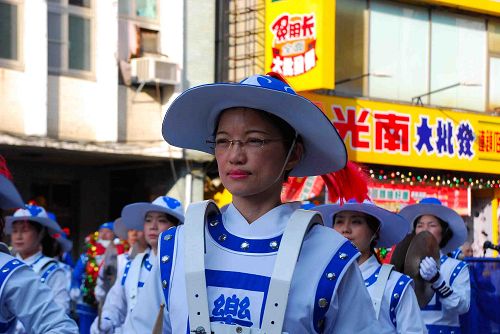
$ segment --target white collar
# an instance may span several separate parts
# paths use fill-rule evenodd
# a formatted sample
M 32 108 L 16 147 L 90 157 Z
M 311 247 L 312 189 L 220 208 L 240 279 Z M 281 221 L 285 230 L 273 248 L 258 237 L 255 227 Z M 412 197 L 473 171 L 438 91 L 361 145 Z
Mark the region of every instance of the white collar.
M 231 203 L 222 214 L 224 227 L 232 234 L 249 239 L 271 238 L 282 234 L 288 222 L 289 218 L 294 211 L 300 207 L 300 202 L 295 202 L 291 203 L 286 203 L 278 206 L 269 211 L 250 224 L 247 221 L 241 214 L 235 206 Z
M 367 279 L 369 277 L 381 266 L 379 262 L 377 260 L 375 256 L 376 255 L 371 255 L 367 260 L 360 265 L 359 266 L 360 269 L 363 277 L 363 279 Z
M 17 255 L 16 253 L 16 258 L 20 259 L 21 260 L 25 263 L 29 265 L 33 264 L 33 263 L 41 257 L 43 257 L 43 255 L 41 251 L 40 251 L 25 259 L 22 258 L 19 253 Z

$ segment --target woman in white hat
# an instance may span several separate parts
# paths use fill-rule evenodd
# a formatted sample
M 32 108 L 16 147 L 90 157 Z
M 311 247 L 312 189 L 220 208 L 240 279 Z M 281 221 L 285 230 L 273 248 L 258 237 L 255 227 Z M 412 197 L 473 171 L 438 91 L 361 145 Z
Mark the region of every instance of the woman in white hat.
M 464 243 L 467 238 L 467 231 L 463 219 L 453 210 L 445 206 L 436 198 L 425 198 L 417 204 L 406 206 L 400 212 L 413 226 L 414 232 L 417 234 L 423 231 L 429 231 L 436 239 L 440 247 L 441 255 L 439 269 L 435 260 L 430 257 L 424 258 L 420 265 L 420 274 L 423 279 L 431 283 L 435 293 L 431 301 L 422 311 L 422 316 L 430 334 L 439 333 L 460 333 L 459 315 L 467 312 L 470 305 L 470 280 L 468 268 L 466 263 L 449 257 L 446 255 Z
M 17 258 L 29 265 L 34 271 L 40 275 L 41 282 L 46 283 L 52 290 L 54 294 L 54 301 L 69 313 L 69 293 L 67 288 L 69 282 L 64 271 L 59 265 L 58 261 L 53 258 L 54 254 L 54 246 L 55 240 L 51 235 L 62 232 L 60 226 L 53 220 L 49 218 L 44 208 L 36 205 L 28 205 L 15 211 L 14 215 L 6 217 L 6 233 L 11 235 L 11 242 Z
M 52 293 L 45 283 L 42 283 L 39 275 L 35 274 L 31 268 L 23 262 L 2 251 L 0 251 L 0 333 L 12 333 L 15 329 L 18 320 L 31 333 L 59 333 L 63 334 L 76 333 L 78 329 L 75 323 L 66 315 L 64 310 L 54 302 Z M 3 238 L 4 222 L 1 210 L 25 206 L 22 199 L 12 182 L 12 178 L 4 159 L 0 156 L 0 239 Z
M 351 200 L 343 205 L 335 204 L 318 205 L 314 210 L 321 212 L 325 220 L 325 225 L 331 227 L 348 239 L 358 248 L 361 253 L 358 261 L 366 286 L 371 297 L 380 329 L 376 333 L 426 333 L 425 326 L 420 315 L 418 303 L 412 285 L 411 278 L 394 270 L 392 265 L 381 265 L 376 257 L 374 247 L 390 247 L 401 241 L 410 232 L 410 226 L 407 220 L 399 215 L 383 209 L 368 201 L 361 203 Z
M 132 316 L 148 320 L 143 322 L 142 333 L 151 330 L 151 313 L 156 314 L 160 304 L 164 305 L 163 326 L 167 333 L 258 333 L 371 333 L 374 312 L 355 260 L 360 255 L 352 244 L 333 230 L 322 227 L 320 214 L 299 209 L 300 203 L 282 203 L 280 197 L 282 185 L 287 175 L 296 176 L 320 175 L 341 169 L 346 165 L 347 156 L 344 144 L 330 121 L 312 102 L 298 95 L 276 74 L 251 76 L 238 84 L 211 84 L 192 88 L 180 95 L 168 108 L 163 124 L 163 136 L 169 144 L 188 149 L 194 149 L 216 155 L 221 182 L 233 196 L 233 201 L 222 213 L 210 202 L 194 203 L 187 211 L 185 225 L 164 232 L 160 239 L 159 253 L 161 282 L 143 294 Z
M 127 321 L 129 315 L 134 309 L 139 295 L 144 286 L 151 283 L 149 276 L 153 266 L 157 265 L 157 256 L 158 236 L 165 230 L 183 223 L 184 219 L 184 211 L 180 202 L 172 197 L 160 196 L 151 203 L 143 202 L 130 204 L 123 208 L 121 217 L 123 225 L 129 229 L 139 230 L 143 234 L 147 248 L 128 262 L 123 270 L 119 275 L 115 283 L 107 295 L 102 311 L 100 323 L 97 318 L 92 325 L 91 333 L 111 333 L 121 327 L 121 332 L 130 333 L 135 331 L 134 325 Z

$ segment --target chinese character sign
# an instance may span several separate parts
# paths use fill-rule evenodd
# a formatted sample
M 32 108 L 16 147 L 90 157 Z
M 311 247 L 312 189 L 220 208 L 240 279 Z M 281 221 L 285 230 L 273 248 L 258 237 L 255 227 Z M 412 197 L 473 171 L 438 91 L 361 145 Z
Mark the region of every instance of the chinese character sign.
M 349 152 L 349 157 L 352 161 L 422 168 L 443 169 L 500 174 L 500 117 L 461 113 L 452 111 L 405 105 L 398 105 L 375 101 L 329 96 L 304 92 L 301 94 L 310 99 L 329 117 L 343 139 Z
M 443 187 L 422 185 L 398 184 L 391 184 L 372 182 L 369 185 L 369 196 L 374 203 L 390 211 L 399 212 L 403 207 L 420 202 L 423 198 L 430 197 L 438 198 L 443 204 L 453 209 L 461 215 L 470 215 L 471 210 L 470 193 L 470 188 Z
M 285 76 L 295 90 L 299 91 L 324 88 L 324 89 L 334 89 L 334 55 L 335 1 L 319 0 L 304 1 L 298 0 L 275 1 L 267 0 L 266 5 L 266 71 L 273 71 Z

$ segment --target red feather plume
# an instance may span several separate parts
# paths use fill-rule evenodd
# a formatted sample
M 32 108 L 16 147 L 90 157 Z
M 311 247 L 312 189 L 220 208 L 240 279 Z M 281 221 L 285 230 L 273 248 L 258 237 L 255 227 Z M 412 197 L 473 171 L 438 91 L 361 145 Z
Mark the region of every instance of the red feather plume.
M 12 175 L 9 170 L 7 166 L 5 158 L 1 155 L 0 156 L 0 175 L 2 175 L 6 177 L 8 179 L 12 181 L 13 179 Z
M 361 203 L 366 199 L 369 199 L 368 192 L 368 184 L 369 176 L 361 167 L 353 162 L 348 161 L 345 167 L 337 172 L 321 175 L 328 189 L 328 200 L 333 203 L 339 201 L 341 205 L 347 200 L 354 199 Z

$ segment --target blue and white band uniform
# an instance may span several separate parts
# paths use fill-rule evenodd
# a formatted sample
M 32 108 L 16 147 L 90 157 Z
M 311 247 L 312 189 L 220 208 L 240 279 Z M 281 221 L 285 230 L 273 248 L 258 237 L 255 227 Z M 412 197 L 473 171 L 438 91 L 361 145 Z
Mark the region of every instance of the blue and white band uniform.
M 422 309 L 422 316 L 425 323 L 430 334 L 439 333 L 449 334 L 450 333 L 459 334 L 460 330 L 459 315 L 467 312 L 470 305 L 470 282 L 468 266 L 465 262 L 442 255 L 440 260 L 441 264 L 439 270 L 445 281 L 443 286 L 436 289 L 436 292 L 428 305 Z
M 16 333 L 16 321 L 19 321 L 23 324 L 25 328 L 30 328 L 32 333 L 49 333 L 54 334 L 58 333 L 63 334 L 77 333 L 78 329 L 73 321 L 65 314 L 64 310 L 53 303 L 53 295 L 50 289 L 45 284 L 40 282 L 40 276 L 34 273 L 28 265 L 18 259 L 6 254 L 0 252 L 0 333 Z
M 205 259 L 209 314 L 212 325 L 221 323 L 257 329 L 261 327 L 270 278 L 273 270 L 282 235 L 292 213 L 300 207 L 300 203 L 289 203 L 273 208 L 250 225 L 232 204 L 217 217 L 212 217 L 205 227 L 206 252 Z M 290 334 L 307 333 L 372 333 L 375 318 L 371 302 L 356 261 L 359 253 L 352 243 L 331 229 L 317 225 L 309 231 L 304 240 L 292 280 L 285 316 L 283 331 Z M 159 240 L 158 260 L 162 279 L 155 284 L 149 284 L 138 298 L 142 307 L 137 307 L 132 314 L 137 332 L 150 330 L 152 326 L 140 328 L 136 326 L 147 316 L 151 322 L 158 312 L 158 305 L 166 301 L 164 316 L 164 333 L 186 333 L 188 329 L 188 314 L 184 265 L 185 225 L 164 231 Z
M 101 317 L 108 319 L 112 322 L 115 329 L 114 333 L 131 333 L 135 332 L 133 327 L 127 328 L 124 324 L 136 305 L 139 296 L 144 287 L 148 283 L 152 269 L 157 263 L 156 257 L 149 247 L 146 252 L 137 254 L 133 260 L 129 260 L 118 276 L 113 286 L 108 293 L 102 309 Z
M 58 261 L 42 254 L 42 252 L 39 252 L 26 259 L 17 258 L 24 262 L 32 268 L 34 272 L 40 276 L 40 281 L 50 287 L 54 295 L 54 301 L 68 313 L 70 309 L 70 301 L 68 289 L 70 283 L 66 274 L 61 266 L 60 266 Z
M 377 284 L 382 266 L 377 260 L 373 254 L 371 257 L 359 266 L 366 286 L 372 298 L 377 295 L 376 289 L 380 286 L 384 289 L 380 306 L 380 311 L 378 321 L 380 328 L 379 333 L 385 334 L 394 333 L 426 333 L 425 326 L 420 315 L 420 310 L 413 288 L 413 282 L 411 278 L 392 269 L 385 284 Z

